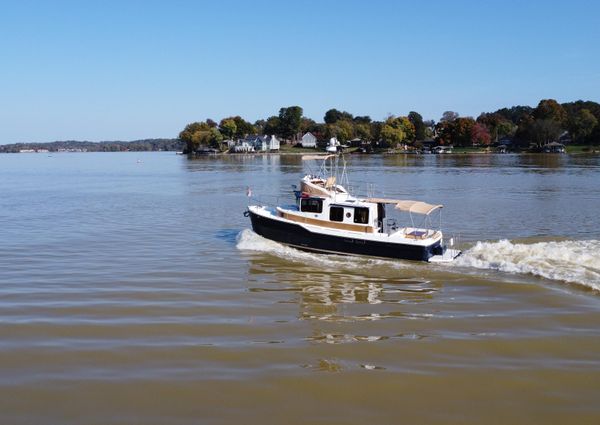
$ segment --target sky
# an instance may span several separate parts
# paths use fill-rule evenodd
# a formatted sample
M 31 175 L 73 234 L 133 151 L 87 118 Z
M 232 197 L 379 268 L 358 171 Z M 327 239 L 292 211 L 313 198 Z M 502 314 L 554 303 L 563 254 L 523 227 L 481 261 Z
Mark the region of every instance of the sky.
M 239 115 L 252 122 L 277 114 L 281 107 L 300 105 L 306 116 L 320 122 L 328 109 L 335 108 L 379 120 L 417 110 L 426 119 L 438 120 L 449 109 L 467 117 L 516 105 L 536 106 L 541 99 L 553 98 L 563 103 L 580 99 L 600 102 L 600 2 L 592 0 L 538 1 L 531 0 L 475 1 L 330 0 L 310 1 L 225 0 L 213 1 L 8 1 L 0 0 L 0 144 L 65 140 L 128 140 L 176 137 L 188 122 Z

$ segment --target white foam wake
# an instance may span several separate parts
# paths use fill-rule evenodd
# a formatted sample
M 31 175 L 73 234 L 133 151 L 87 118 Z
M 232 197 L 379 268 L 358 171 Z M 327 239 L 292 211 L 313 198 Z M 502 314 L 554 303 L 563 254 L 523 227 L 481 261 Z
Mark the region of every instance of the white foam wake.
M 600 291 L 600 241 L 594 240 L 543 242 L 529 244 L 521 243 L 513 243 L 507 240 L 501 240 L 496 242 L 478 242 L 457 259 L 455 264 L 459 266 L 465 266 L 483 269 L 490 269 L 513 273 L 523 273 L 535 275 L 550 279 L 579 284 Z
M 395 269 L 401 269 L 407 266 L 401 263 L 377 259 L 320 254 L 302 251 L 267 239 L 260 236 L 248 229 L 244 229 L 237 235 L 237 248 L 241 250 L 253 251 L 267 253 L 292 261 L 302 262 L 308 264 L 317 264 L 324 267 L 332 269 L 359 269 L 375 265 L 387 265 Z

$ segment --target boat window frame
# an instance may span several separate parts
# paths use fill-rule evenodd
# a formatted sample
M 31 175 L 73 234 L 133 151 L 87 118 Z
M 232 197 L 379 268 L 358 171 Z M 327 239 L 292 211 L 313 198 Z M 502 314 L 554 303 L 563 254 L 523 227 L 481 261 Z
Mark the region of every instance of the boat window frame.
M 366 207 L 354 207 L 353 220 L 354 224 L 369 224 L 369 222 L 370 208 Z M 366 210 L 366 216 L 363 217 L 363 212 L 365 212 Z
M 329 216 L 329 220 L 335 222 L 343 222 L 344 220 L 344 208 L 343 206 L 335 205 L 331 205 L 330 207 Z M 339 211 L 339 216 L 334 218 L 332 215 L 332 211 L 334 210 Z
M 323 210 L 323 200 L 320 198 L 307 197 L 309 198 L 301 198 L 300 201 L 300 211 L 303 212 L 312 213 L 316 213 L 321 214 Z M 313 204 L 318 206 L 318 208 L 316 209 L 304 209 L 305 206 L 308 201 L 315 202 L 315 204 Z

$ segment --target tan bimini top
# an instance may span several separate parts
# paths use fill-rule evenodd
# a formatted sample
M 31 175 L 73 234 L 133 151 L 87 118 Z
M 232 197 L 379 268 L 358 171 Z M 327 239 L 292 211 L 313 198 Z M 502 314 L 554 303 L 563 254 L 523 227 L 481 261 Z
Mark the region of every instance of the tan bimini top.
M 309 155 L 304 155 L 302 156 L 302 160 L 322 160 L 329 159 L 337 156 L 333 154 L 329 155 L 317 155 L 307 154 Z
M 434 205 L 419 201 L 403 200 L 396 203 L 395 209 L 412 213 L 427 215 L 438 209 L 443 208 L 443 205 Z

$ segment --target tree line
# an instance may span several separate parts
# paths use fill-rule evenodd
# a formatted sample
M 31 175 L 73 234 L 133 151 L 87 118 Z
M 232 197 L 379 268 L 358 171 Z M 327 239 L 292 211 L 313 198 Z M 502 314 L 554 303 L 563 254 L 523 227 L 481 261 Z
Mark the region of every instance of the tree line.
M 45 149 L 51 152 L 68 151 L 107 152 L 136 151 L 181 151 L 185 146 L 181 140 L 177 139 L 143 139 L 145 140 L 127 141 L 104 141 L 100 142 L 78 141 L 58 141 L 47 143 L 18 143 L 14 144 L 0 145 L 0 153 L 17 153 L 23 150 L 32 150 Z
M 330 108 L 325 114 L 321 123 L 303 115 L 303 109 L 299 106 L 282 107 L 278 114 L 252 123 L 239 116 L 225 117 L 218 122 L 211 119 L 188 124 L 179 134 L 179 139 L 185 144 L 187 152 L 193 152 L 203 147 L 225 150 L 224 141 L 240 139 L 248 136 L 261 134 L 274 135 L 285 141 L 293 143 L 299 141 L 303 133 L 310 132 L 316 136 L 318 141 L 324 144 L 333 136 L 343 143 L 356 139 L 375 143 L 377 147 L 385 149 L 403 144 L 416 146 L 425 141 L 432 141 L 439 145 L 449 145 L 463 147 L 491 145 L 501 140 L 509 140 L 516 148 L 525 149 L 542 146 L 560 139 L 577 144 L 600 145 L 600 104 L 592 101 L 579 101 L 560 104 L 555 99 L 543 99 L 535 108 L 528 106 L 514 106 L 480 114 L 477 118 L 460 116 L 456 111 L 445 111 L 438 122 L 424 119 L 418 112 L 412 111 L 405 116 L 389 116 L 383 121 L 374 120 L 367 116 L 355 116 L 348 112 Z

